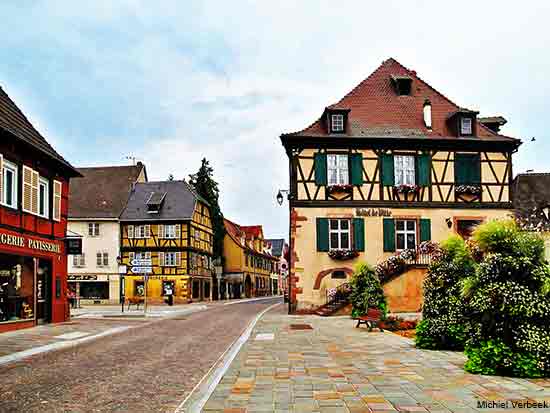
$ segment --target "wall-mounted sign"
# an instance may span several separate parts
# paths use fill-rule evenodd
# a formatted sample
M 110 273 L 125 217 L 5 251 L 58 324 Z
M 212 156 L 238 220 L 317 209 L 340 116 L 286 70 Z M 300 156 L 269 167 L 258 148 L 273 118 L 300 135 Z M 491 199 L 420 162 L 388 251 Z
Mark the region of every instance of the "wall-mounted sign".
M 96 275 L 84 274 L 71 274 L 73 275 L 68 275 L 67 278 L 70 281 L 84 281 L 97 280 L 98 278 L 98 276 Z
M 15 235 L 7 233 L 0 232 L 0 244 L 24 248 L 28 248 L 43 251 L 57 253 L 61 253 L 61 248 L 59 243 L 40 240 L 29 238 L 22 235 Z
M 356 211 L 356 216 L 369 217 L 390 217 L 392 216 L 392 212 L 390 209 L 378 208 L 357 208 Z
M 71 237 L 66 239 L 65 241 L 67 253 L 69 255 L 81 255 L 82 253 L 82 238 L 76 237 Z

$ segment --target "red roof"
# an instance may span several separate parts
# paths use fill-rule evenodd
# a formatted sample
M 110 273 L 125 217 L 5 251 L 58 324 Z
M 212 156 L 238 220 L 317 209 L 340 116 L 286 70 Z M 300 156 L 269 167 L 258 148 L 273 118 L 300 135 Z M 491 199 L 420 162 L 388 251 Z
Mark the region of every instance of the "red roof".
M 253 226 L 240 226 L 241 230 L 245 233 L 247 238 L 263 238 L 263 229 L 261 225 L 257 225 Z
M 337 103 L 331 105 L 326 109 L 350 109 L 348 123 L 348 136 L 363 137 L 382 137 L 386 136 L 405 137 L 415 136 L 440 138 L 454 136 L 448 126 L 447 119 L 452 113 L 463 109 L 444 96 L 418 77 L 415 71 L 406 68 L 394 59 L 390 58 L 382 63 L 375 71 L 352 90 Z M 321 118 L 308 127 L 300 131 L 287 135 L 304 136 L 328 136 L 327 129 Z M 407 77 L 412 78 L 411 95 L 400 96 L 396 93 L 391 77 Z M 478 122 L 477 135 L 484 140 L 504 140 L 513 142 L 517 140 L 493 132 Z M 428 99 L 432 107 L 432 131 L 428 130 L 424 124 L 423 113 L 424 102 Z
M 246 240 L 249 240 L 253 238 L 259 238 L 263 239 L 263 229 L 261 225 L 249 226 L 241 226 L 231 221 L 224 217 L 224 224 L 227 234 L 239 245 L 253 253 L 257 254 L 262 255 L 269 258 L 274 258 L 273 256 L 250 248 L 246 242 Z M 245 243 L 243 244 L 242 240 L 243 236 L 245 239 Z

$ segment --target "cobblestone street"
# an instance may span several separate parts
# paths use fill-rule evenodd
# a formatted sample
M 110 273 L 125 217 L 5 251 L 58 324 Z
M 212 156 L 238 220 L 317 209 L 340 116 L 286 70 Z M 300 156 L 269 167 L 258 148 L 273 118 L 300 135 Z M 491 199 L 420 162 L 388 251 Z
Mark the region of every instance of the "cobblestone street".
M 221 355 L 241 333 L 256 314 L 281 299 L 275 298 L 273 300 L 251 301 L 228 306 L 215 305 L 205 311 L 174 318 L 148 322 L 138 327 L 65 350 L 47 353 L 0 367 L 0 412 L 172 412 Z M 126 324 L 120 320 L 116 324 Z M 103 324 L 109 321 L 96 321 Z

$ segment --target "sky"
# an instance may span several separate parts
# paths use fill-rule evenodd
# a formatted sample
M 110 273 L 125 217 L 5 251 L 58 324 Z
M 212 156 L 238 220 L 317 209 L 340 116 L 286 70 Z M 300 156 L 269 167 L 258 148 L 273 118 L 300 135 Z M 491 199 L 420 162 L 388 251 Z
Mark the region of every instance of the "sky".
M 43 135 L 74 166 L 129 165 L 132 157 L 145 163 L 150 181 L 167 179 L 171 173 L 180 180 L 197 171 L 204 156 L 210 161 L 221 190 L 221 207 L 225 216 L 243 225 L 263 224 L 266 238 L 288 236 L 288 205 L 279 206 L 274 199 L 279 189 L 288 189 L 288 161 L 279 139 L 280 133 L 300 130 L 315 121 L 327 105 L 336 102 L 387 59 L 392 56 L 459 105 L 480 111 L 480 116 L 503 115 L 509 122 L 501 132 L 524 140 L 514 160 L 514 172 L 550 172 L 547 158 L 550 148 L 547 118 L 550 107 L 550 29 L 548 25 L 550 1 L 386 1 L 382 2 L 305 0 L 241 1 L 96 0 L 92 1 L 32 0 L 3 0 L 0 4 L 0 15 L 4 17 L 0 26 L 0 84 Z

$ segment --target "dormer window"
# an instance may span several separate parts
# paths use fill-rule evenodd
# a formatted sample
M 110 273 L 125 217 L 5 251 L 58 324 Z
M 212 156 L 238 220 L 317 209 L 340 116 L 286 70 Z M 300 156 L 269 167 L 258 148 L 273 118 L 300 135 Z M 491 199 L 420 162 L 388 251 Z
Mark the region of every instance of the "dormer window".
M 396 91 L 397 95 L 402 96 L 410 96 L 412 89 L 412 78 L 409 76 L 402 76 L 392 75 L 391 78 L 393 84 Z
M 159 214 L 166 196 L 166 192 L 152 192 L 149 198 L 146 203 L 147 207 L 147 212 L 150 214 Z
M 331 131 L 335 133 L 340 133 L 344 131 L 344 115 L 342 114 L 332 114 L 331 117 Z
M 461 135 L 472 135 L 472 120 L 473 119 L 464 117 L 462 118 L 461 119 Z

